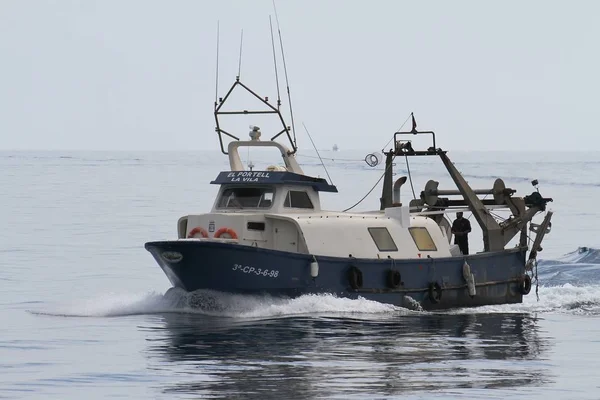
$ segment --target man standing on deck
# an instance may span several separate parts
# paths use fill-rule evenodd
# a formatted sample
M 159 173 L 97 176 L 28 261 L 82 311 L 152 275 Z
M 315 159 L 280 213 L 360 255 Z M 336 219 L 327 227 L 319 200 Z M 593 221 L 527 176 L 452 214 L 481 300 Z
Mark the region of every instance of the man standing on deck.
M 459 248 L 463 255 L 469 255 L 468 244 L 468 233 L 471 232 L 471 227 L 470 223 L 467 219 L 463 218 L 463 212 L 457 212 L 456 217 L 457 217 L 452 226 L 451 231 L 455 236 L 454 244 L 458 244 Z

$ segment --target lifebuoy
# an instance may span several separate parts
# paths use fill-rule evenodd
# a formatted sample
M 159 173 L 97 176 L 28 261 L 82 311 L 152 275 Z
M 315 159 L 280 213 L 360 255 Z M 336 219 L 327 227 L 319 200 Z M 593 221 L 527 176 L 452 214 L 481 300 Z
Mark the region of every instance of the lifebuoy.
M 393 288 L 398 288 L 402 283 L 401 279 L 401 275 L 399 271 L 390 269 L 388 272 L 387 279 L 387 283 L 388 287 Z
M 519 290 L 521 294 L 526 295 L 530 293 L 532 284 L 531 283 L 531 277 L 526 274 L 521 277 L 521 278 L 519 282 Z
M 438 282 L 433 282 L 429 284 L 428 291 L 429 296 L 430 300 L 433 304 L 436 304 L 440 302 L 442 295 L 442 289 Z
M 238 238 L 237 234 L 234 230 L 230 228 L 224 227 L 225 228 L 221 228 L 215 232 L 214 237 L 215 238 L 220 238 L 224 236 L 223 238 L 228 239 L 236 239 Z M 223 235 L 227 235 L 230 237 L 225 236 Z
M 188 238 L 194 238 L 198 237 L 196 235 L 200 234 L 202 238 L 208 238 L 208 234 L 206 230 L 204 228 L 200 227 L 194 227 L 189 233 L 187 237 Z
M 361 288 L 363 285 L 363 278 L 362 273 L 357 267 L 353 266 L 352 265 L 348 271 L 348 279 L 351 287 L 356 290 Z

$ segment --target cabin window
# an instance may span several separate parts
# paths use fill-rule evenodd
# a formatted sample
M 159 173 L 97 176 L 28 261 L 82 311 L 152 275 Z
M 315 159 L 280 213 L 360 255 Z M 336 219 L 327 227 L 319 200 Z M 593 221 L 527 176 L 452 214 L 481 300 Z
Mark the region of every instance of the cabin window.
M 379 250 L 383 252 L 398 251 L 398 249 L 389 232 L 387 228 L 383 227 L 374 227 L 370 228 L 367 228 L 372 238 Z
M 284 207 L 292 208 L 313 209 L 314 207 L 307 192 L 301 191 L 289 191 L 284 202 Z
M 267 209 L 271 207 L 274 195 L 272 188 L 248 187 L 239 188 L 228 188 L 223 191 L 217 206 L 219 208 L 234 209 L 257 208 Z
M 410 227 L 409 231 L 417 247 L 421 251 L 436 251 L 437 248 L 433 240 L 428 231 L 426 227 Z
M 247 229 L 250 230 L 264 231 L 265 229 L 265 223 L 263 222 L 247 222 Z

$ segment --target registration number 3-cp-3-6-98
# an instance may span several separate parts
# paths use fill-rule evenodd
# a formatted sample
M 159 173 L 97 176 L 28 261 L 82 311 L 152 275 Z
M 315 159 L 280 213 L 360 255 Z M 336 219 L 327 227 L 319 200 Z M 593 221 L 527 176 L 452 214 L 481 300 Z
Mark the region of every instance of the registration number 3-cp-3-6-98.
M 262 269 L 243 265 L 239 264 L 234 264 L 232 268 L 233 271 L 239 271 L 248 274 L 253 274 L 266 277 L 275 278 L 279 276 L 279 271 L 277 270 Z

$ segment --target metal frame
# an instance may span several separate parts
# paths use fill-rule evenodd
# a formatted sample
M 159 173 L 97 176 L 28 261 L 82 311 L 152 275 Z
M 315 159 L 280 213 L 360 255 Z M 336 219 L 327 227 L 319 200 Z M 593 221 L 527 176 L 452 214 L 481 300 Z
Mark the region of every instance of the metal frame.
M 438 151 L 441 152 L 441 149 L 436 149 L 436 144 L 435 133 L 432 131 L 424 131 L 420 132 L 414 131 L 409 132 L 394 132 L 394 150 L 397 155 L 413 155 L 417 156 L 422 155 L 432 155 L 437 154 Z M 427 134 L 432 136 L 432 146 L 426 151 L 415 151 L 410 145 L 410 148 L 403 148 L 402 145 L 403 141 L 398 139 L 398 136 L 407 135 L 423 135 Z M 408 140 L 404 143 L 411 143 Z
M 297 148 L 291 136 L 290 127 L 286 125 L 282 115 L 279 109 L 281 103 L 278 99 L 277 108 L 268 102 L 268 98 L 262 98 L 240 81 L 238 76 L 236 80 L 224 97 L 214 103 L 215 110 L 214 113 L 216 125 L 215 130 L 218 133 L 221 150 L 223 154 L 228 155 L 229 153 L 225 150 L 223 140 L 223 134 L 224 134 L 235 140 L 240 140 L 240 138 L 228 132 L 221 128 L 219 120 L 219 115 L 237 115 L 260 114 L 277 114 L 282 125 L 283 125 L 283 129 L 273 136 L 270 140 L 273 141 L 285 132 L 293 150 L 289 152 L 289 155 L 296 154 Z M 220 111 L 223 106 L 233 91 L 238 86 L 240 86 L 247 91 L 270 109 L 271 110 L 252 110 L 230 111 Z
M 435 190 L 431 193 L 421 192 L 421 199 L 411 201 L 411 205 L 423 208 L 427 207 L 427 211 L 435 210 L 442 211 L 451 207 L 468 207 L 469 211 L 473 213 L 483 233 L 484 251 L 488 252 L 504 250 L 504 246 L 519 232 L 524 232 L 528 224 L 537 213 L 545 210 L 546 202 L 552 202 L 552 198 L 541 198 L 541 204 L 527 204 L 522 197 L 511 197 L 516 192 L 512 189 L 505 188 L 502 181 L 495 183 L 494 189 L 478 190 L 473 190 L 448 157 L 445 151 L 436 147 L 435 133 L 431 131 L 418 132 L 414 130 L 410 132 L 394 132 L 394 148 L 384 153 L 386 157 L 386 166 L 381 201 L 381 210 L 394 206 L 392 190 L 393 160 L 396 156 L 439 156 L 456 186 L 458 190 Z M 432 146 L 425 151 L 414 150 L 410 140 L 400 140 L 398 136 L 407 135 L 421 135 L 423 134 L 432 135 Z M 499 224 L 491 214 L 489 210 L 491 204 L 500 205 L 511 210 L 512 216 L 507 220 Z M 461 195 L 464 200 L 450 200 L 446 198 L 439 204 L 426 204 L 424 199 L 427 194 L 444 195 Z M 490 194 L 494 193 L 494 200 L 482 200 L 476 194 Z M 545 233 L 545 228 L 550 222 L 551 213 L 549 213 L 543 223 Z M 537 236 L 538 241 L 532 250 L 537 252 L 536 248 L 543 237 L 543 234 Z M 525 245 L 523 236 L 520 245 Z

